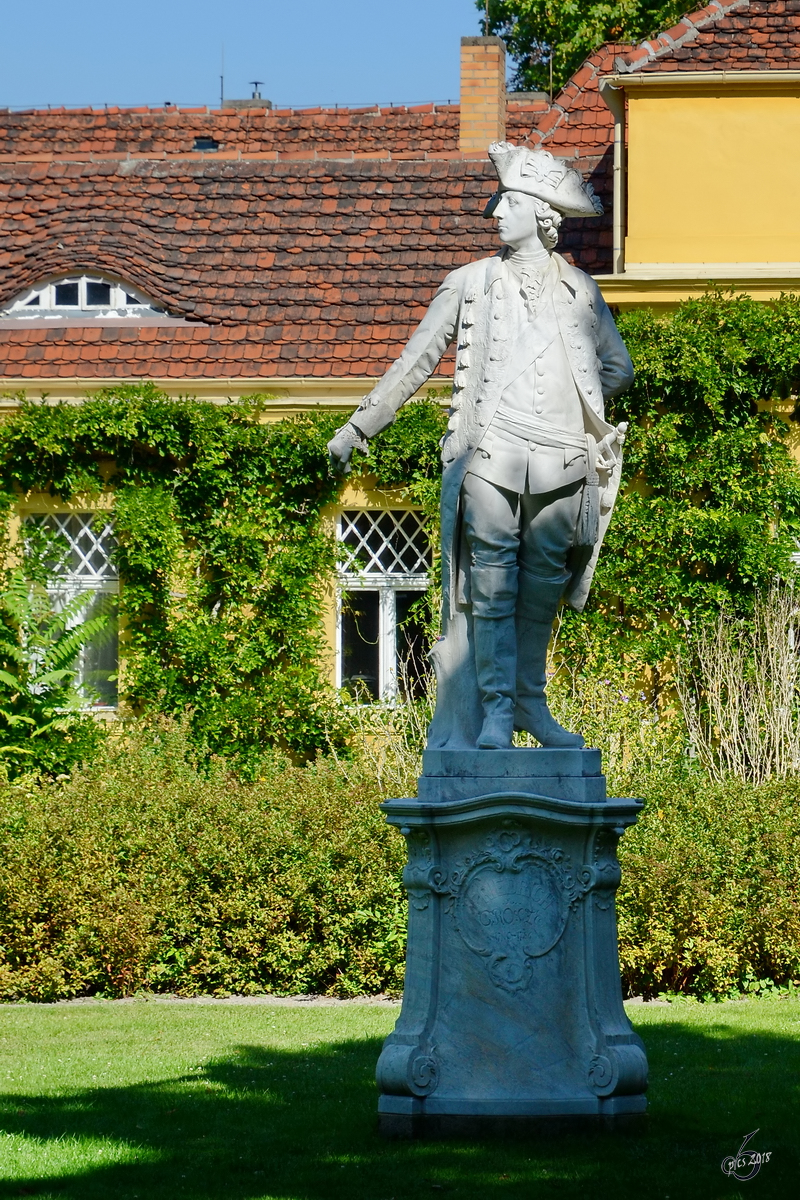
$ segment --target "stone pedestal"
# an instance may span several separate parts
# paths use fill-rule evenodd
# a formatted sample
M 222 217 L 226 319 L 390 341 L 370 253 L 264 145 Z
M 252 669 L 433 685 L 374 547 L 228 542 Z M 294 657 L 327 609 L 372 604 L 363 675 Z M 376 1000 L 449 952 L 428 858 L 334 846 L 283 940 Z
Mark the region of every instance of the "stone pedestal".
M 647 1064 L 642 1042 L 633 1031 L 622 1004 L 613 895 L 621 877 L 615 851 L 619 837 L 636 819 L 640 801 L 606 798 L 599 750 L 516 749 L 507 751 L 426 751 L 417 800 L 397 799 L 383 805 L 389 822 L 399 828 L 408 843 L 408 863 L 403 878 L 409 894 L 409 931 L 405 993 L 396 1029 L 386 1040 L 377 1066 L 381 1130 L 392 1136 L 440 1136 L 524 1125 L 606 1124 L 644 1112 Z

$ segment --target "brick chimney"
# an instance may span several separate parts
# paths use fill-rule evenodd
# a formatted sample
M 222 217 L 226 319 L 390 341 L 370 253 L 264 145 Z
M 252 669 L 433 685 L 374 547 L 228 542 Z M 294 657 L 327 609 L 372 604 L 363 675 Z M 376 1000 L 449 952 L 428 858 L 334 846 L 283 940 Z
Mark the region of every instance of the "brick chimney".
M 490 142 L 505 140 L 506 116 L 506 46 L 498 36 L 476 37 L 461 38 L 461 82 L 459 148 L 462 152 L 485 155 Z

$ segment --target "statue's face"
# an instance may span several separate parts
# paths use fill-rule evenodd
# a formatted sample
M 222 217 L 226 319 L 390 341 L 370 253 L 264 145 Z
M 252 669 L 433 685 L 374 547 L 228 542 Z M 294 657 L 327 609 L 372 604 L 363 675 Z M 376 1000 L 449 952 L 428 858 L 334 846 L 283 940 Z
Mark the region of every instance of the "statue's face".
M 535 198 L 525 193 L 514 191 L 504 191 L 501 196 L 494 210 L 500 240 L 505 244 L 515 249 L 537 237 L 538 228 Z

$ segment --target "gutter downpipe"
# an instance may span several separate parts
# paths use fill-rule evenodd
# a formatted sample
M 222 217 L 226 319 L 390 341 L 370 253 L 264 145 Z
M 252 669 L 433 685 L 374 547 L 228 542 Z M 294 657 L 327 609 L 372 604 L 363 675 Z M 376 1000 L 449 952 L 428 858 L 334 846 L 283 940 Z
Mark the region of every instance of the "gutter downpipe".
M 614 117 L 613 206 L 613 274 L 622 275 L 625 269 L 624 245 L 626 222 L 626 164 L 625 125 L 626 105 L 624 88 L 615 85 L 607 78 L 600 82 L 599 93 Z

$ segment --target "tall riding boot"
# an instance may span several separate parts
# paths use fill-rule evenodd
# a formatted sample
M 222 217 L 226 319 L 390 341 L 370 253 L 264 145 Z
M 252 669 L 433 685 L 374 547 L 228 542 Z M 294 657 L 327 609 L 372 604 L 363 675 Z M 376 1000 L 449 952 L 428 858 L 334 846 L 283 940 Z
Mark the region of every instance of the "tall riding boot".
M 518 651 L 517 668 L 517 699 L 514 720 L 515 726 L 530 733 L 545 747 L 580 748 L 585 745 L 583 737 L 565 730 L 551 714 L 545 697 L 547 651 L 560 598 L 565 584 L 536 579 L 523 571 L 520 575 L 520 593 L 516 623 Z
M 517 665 L 515 617 L 518 571 L 517 567 L 490 566 L 473 563 L 470 574 L 470 588 L 472 607 L 476 674 L 484 715 L 478 746 L 483 749 L 506 749 L 511 746 L 514 724 L 515 686 Z
M 507 749 L 511 746 L 514 724 L 516 657 L 516 634 L 514 617 L 488 618 L 473 615 L 476 671 L 484 713 L 484 719 L 478 743 L 480 749 Z

